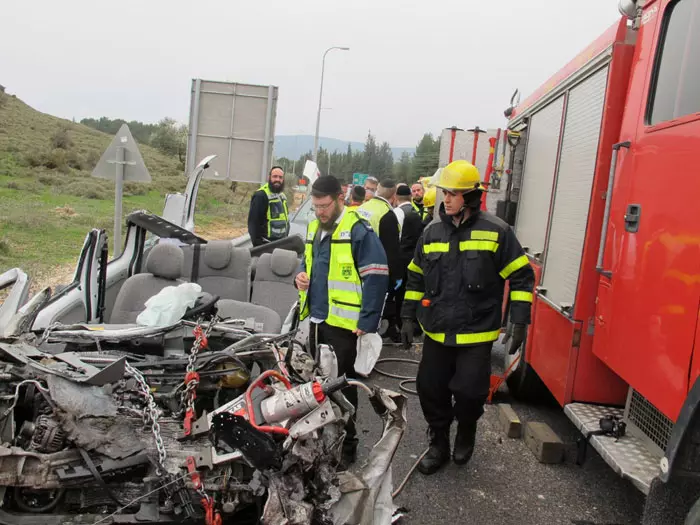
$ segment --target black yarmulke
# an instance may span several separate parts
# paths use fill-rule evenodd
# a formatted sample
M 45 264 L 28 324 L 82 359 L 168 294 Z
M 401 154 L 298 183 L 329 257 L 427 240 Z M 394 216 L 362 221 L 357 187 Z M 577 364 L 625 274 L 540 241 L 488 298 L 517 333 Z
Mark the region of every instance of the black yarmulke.
M 340 194 L 342 191 L 341 185 L 338 179 L 331 175 L 320 176 L 312 185 L 312 190 L 314 193 L 334 196 Z
M 411 191 L 410 187 L 404 184 L 403 184 L 397 187 L 397 195 L 400 196 L 409 196 L 411 195 Z

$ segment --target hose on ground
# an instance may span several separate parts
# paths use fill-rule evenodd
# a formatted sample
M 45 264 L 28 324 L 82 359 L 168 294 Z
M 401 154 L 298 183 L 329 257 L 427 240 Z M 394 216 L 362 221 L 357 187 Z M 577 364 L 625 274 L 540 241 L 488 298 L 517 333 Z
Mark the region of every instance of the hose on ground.
M 419 361 L 418 360 L 402 358 L 382 358 L 377 360 L 374 369 L 374 371 L 381 375 L 391 378 L 400 380 L 399 384 L 399 388 L 403 391 L 410 394 L 417 395 L 417 391 L 409 388 L 404 385 L 414 383 L 416 382 L 416 376 L 407 376 L 390 373 L 377 368 L 377 365 L 382 363 L 395 362 L 419 365 Z
M 402 482 L 396 490 L 392 494 L 392 499 L 395 499 L 401 492 L 404 488 L 408 481 L 420 462 L 428 452 L 429 448 L 426 448 L 413 465 L 404 478 Z

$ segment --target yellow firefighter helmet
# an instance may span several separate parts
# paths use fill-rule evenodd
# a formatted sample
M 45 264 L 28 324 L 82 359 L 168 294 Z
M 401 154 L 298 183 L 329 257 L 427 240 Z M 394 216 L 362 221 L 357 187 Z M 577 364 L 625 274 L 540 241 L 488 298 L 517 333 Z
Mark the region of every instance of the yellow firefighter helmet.
M 432 186 L 427 189 L 423 198 L 423 206 L 426 208 L 434 207 L 436 202 L 436 186 Z
M 464 160 L 457 160 L 447 165 L 441 172 L 437 186 L 442 189 L 452 192 L 459 192 L 464 193 L 472 191 L 476 189 L 485 190 L 481 183 L 480 175 L 478 169 L 470 163 Z

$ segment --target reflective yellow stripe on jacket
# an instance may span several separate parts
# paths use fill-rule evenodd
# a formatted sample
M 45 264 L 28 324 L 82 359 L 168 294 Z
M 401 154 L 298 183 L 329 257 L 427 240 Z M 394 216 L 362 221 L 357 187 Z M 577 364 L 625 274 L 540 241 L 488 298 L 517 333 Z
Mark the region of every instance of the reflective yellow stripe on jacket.
M 426 331 L 421 324 L 421 326 L 426 336 L 439 343 L 444 344 L 455 343 L 458 345 L 464 345 L 486 343 L 496 341 L 500 335 L 500 330 L 497 330 L 485 332 L 480 332 L 461 334 L 456 334 L 454 337 L 454 341 L 448 341 L 446 333 L 435 333 Z
M 520 269 L 528 265 L 529 261 L 526 255 L 522 255 L 511 262 L 504 268 L 500 271 L 500 275 L 504 280 L 508 278 L 511 274 Z
M 510 291 L 510 299 L 513 301 L 520 301 L 532 303 L 533 301 L 533 294 L 529 292 L 517 291 Z

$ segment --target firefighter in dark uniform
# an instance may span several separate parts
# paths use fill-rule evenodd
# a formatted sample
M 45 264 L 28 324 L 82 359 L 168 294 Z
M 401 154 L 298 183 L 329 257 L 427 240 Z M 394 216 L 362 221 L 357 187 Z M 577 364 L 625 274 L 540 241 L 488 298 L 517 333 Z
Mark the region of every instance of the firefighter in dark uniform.
M 287 237 L 289 233 L 289 213 L 287 201 L 284 192 L 284 170 L 278 166 L 274 166 L 270 171 L 267 183 L 260 187 L 252 196 L 248 219 L 248 229 L 253 246 L 258 246 Z
M 461 159 L 444 168 L 437 185 L 443 191 L 444 201 L 439 210 L 440 219 L 425 228 L 409 267 L 407 287 L 402 312 L 402 339 L 406 347 L 412 343 L 415 318 L 425 334 L 422 357 L 417 377 L 417 388 L 422 410 L 429 427 L 430 448 L 417 467 L 425 475 L 433 474 L 450 459 L 450 428 L 454 418 L 458 423 L 452 458 L 456 464 L 467 464 L 473 453 L 478 420 L 482 415 L 490 384 L 492 345 L 499 337 L 502 321 L 502 305 L 506 280 L 510 281 L 510 317 L 514 328 L 509 352 L 514 354 L 524 341 L 526 328 L 530 321 L 534 274 L 527 257 L 509 225 L 492 214 L 479 210 L 483 192 L 477 168 Z

